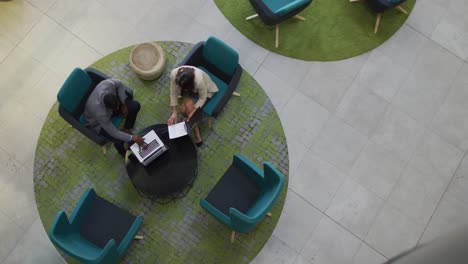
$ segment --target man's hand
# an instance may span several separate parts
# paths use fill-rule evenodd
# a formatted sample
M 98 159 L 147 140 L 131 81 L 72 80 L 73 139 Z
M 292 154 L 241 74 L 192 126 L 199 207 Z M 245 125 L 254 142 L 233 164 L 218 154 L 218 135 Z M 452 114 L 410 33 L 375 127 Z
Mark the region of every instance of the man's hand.
M 141 147 L 146 147 L 147 144 L 145 143 L 143 138 L 139 136 L 134 135 L 133 137 L 132 135 L 132 141 L 133 141 L 139 145 Z
M 171 125 L 177 122 L 177 115 L 176 113 L 172 113 L 170 117 L 167 122 L 168 125 Z
M 120 113 L 125 117 L 127 117 L 128 113 L 128 109 L 126 105 L 127 104 L 120 104 Z

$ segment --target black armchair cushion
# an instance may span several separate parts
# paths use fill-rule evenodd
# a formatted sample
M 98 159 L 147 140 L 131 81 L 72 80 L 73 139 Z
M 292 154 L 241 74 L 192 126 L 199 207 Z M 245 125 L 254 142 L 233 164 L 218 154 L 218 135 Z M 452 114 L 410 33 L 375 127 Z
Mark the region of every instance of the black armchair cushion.
M 136 219 L 136 217 L 132 215 L 125 210 L 97 195 L 93 199 L 88 211 L 81 224 L 80 233 L 84 238 L 98 246 L 104 248 L 110 239 L 114 239 L 117 246 L 118 246 L 127 234 Z
M 250 177 L 239 168 L 233 165 L 231 165 L 207 196 L 205 200 L 226 215 L 229 215 L 229 210 L 231 207 L 235 208 L 246 215 L 249 208 L 253 205 L 260 195 L 260 190 Z

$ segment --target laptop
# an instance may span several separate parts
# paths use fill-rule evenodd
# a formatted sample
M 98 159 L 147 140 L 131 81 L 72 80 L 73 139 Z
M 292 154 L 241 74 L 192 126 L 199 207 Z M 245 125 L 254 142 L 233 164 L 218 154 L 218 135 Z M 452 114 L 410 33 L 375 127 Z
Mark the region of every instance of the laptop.
M 141 163 L 145 166 L 149 164 L 163 153 L 168 149 L 154 131 L 152 130 L 143 136 L 144 140 L 147 145 L 146 147 L 142 148 L 136 143 L 133 144 L 129 147 L 139 161 Z

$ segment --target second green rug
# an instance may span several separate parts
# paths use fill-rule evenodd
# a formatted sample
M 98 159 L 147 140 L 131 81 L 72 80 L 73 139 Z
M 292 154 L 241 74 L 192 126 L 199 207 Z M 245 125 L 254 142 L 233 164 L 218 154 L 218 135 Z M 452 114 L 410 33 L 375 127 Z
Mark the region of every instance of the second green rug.
M 373 31 L 376 19 L 376 14 L 368 8 L 365 1 L 352 3 L 347 0 L 315 0 L 303 11 L 299 15 L 305 17 L 306 21 L 291 19 L 280 25 L 279 48 L 275 48 L 275 27 L 267 27 L 258 17 L 246 22 L 245 18 L 256 13 L 250 4 L 248 0 L 235 1 L 229 0 L 213 0 L 228 20 L 243 34 L 257 44 L 273 52 L 286 56 L 298 59 L 312 61 L 331 61 L 349 58 L 362 54 L 379 46 L 392 36 L 405 22 L 408 16 L 395 9 L 383 13 L 378 34 L 374 34 Z M 413 8 L 416 0 L 409 0 L 402 5 L 409 13 Z

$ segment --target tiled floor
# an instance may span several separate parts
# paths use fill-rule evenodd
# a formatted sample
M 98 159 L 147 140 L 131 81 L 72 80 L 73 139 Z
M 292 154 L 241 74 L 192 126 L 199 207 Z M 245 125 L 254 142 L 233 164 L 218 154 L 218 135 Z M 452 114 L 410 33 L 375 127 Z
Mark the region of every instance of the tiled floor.
M 195 43 L 212 35 L 220 37 L 240 52 L 242 66 L 255 77 L 268 93 L 280 114 L 286 133 L 290 152 L 291 168 L 289 191 L 284 211 L 274 234 L 254 262 L 259 263 L 342 263 L 377 264 L 398 253 L 446 232 L 452 227 L 468 221 L 468 162 L 465 154 L 468 149 L 468 21 L 466 0 L 418 0 L 414 10 L 407 22 L 395 36 L 374 51 L 351 59 L 335 62 L 304 62 L 282 57 L 257 46 L 243 36 L 227 22 L 211 0 L 13 0 L 0 3 L 0 156 L 0 263 L 64 263 L 49 241 L 37 215 L 32 186 L 32 168 L 35 146 L 44 118 L 53 103 L 57 91 L 71 69 L 76 66 L 85 67 L 102 56 L 122 47 L 148 40 L 175 40 Z

